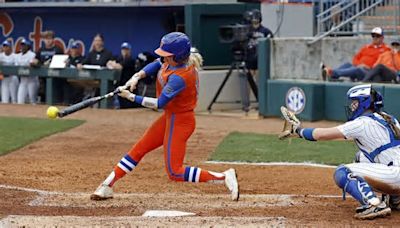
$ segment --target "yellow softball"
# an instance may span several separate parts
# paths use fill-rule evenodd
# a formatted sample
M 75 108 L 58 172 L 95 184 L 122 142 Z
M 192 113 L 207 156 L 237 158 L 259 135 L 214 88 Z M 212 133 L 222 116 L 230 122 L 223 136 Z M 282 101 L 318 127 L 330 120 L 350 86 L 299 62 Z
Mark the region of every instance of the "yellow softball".
M 58 108 L 54 106 L 50 106 L 49 108 L 48 106 L 47 112 L 47 116 L 52 119 L 56 118 L 58 114 L 59 110 Z

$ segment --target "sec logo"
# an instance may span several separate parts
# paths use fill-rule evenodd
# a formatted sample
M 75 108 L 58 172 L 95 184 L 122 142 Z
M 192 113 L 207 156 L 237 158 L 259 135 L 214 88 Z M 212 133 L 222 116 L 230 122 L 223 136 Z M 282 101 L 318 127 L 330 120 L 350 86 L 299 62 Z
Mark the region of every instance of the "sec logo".
M 293 87 L 289 89 L 286 95 L 286 106 L 288 109 L 296 114 L 298 114 L 302 112 L 304 110 L 306 102 L 306 97 L 304 92 L 301 88 L 297 87 Z

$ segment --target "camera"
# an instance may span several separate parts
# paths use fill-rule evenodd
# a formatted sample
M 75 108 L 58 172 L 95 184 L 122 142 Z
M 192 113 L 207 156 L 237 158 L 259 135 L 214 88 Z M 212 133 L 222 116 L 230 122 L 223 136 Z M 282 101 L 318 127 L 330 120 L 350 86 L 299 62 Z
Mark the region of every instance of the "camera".
M 235 24 L 231 25 L 223 25 L 219 27 L 219 41 L 222 43 L 227 43 L 232 44 L 231 50 L 235 61 L 242 61 L 245 59 L 246 55 L 246 51 L 249 38 L 249 34 L 251 29 L 250 25 L 246 24 Z
M 234 60 L 237 61 L 241 61 L 245 60 L 249 42 L 250 40 L 250 35 L 252 31 L 252 21 L 254 20 L 261 21 L 261 12 L 257 9 L 244 12 L 243 19 L 241 23 L 232 24 L 228 25 L 223 25 L 219 27 L 219 39 L 220 43 L 227 43 L 232 44 L 232 48 L 231 48 Z
M 224 25 L 219 27 L 219 39 L 221 43 L 227 43 L 244 42 L 248 40 L 249 38 L 248 33 L 249 35 L 250 29 L 250 25 L 246 24 L 236 24 L 232 25 Z

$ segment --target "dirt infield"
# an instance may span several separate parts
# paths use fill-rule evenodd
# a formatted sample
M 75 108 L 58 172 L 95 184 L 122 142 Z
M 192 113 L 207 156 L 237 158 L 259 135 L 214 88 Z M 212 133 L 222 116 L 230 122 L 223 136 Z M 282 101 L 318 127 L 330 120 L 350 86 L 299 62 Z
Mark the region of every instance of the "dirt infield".
M 196 165 L 210 170 L 223 171 L 232 166 L 237 170 L 241 191 L 241 201 L 232 203 L 224 186 L 208 184 L 176 183 L 169 180 L 165 171 L 162 150 L 157 150 L 147 155 L 133 173 L 120 180 L 115 187 L 116 197 L 110 201 L 94 202 L 89 200 L 89 195 L 109 173 L 113 167 L 159 114 L 149 110 L 110 110 L 88 109 L 72 115 L 68 118 L 83 119 L 88 121 L 77 128 L 45 138 L 9 154 L 0 157 L 0 225 L 24 226 L 40 226 L 44 225 L 67 226 L 199 226 L 207 227 L 212 226 L 296 226 L 300 225 L 323 226 L 333 226 L 356 225 L 365 227 L 394 226 L 400 222 L 400 213 L 394 211 L 391 217 L 369 221 L 359 221 L 352 218 L 357 203 L 349 197 L 345 202 L 341 200 L 341 190 L 336 187 L 332 179 L 333 169 L 301 166 L 260 166 L 209 164 L 204 163 L 209 155 L 222 139 L 231 131 L 270 133 L 277 133 L 281 128 L 281 119 L 259 119 L 239 117 L 224 117 L 212 115 L 197 115 L 197 130 L 189 141 L 185 164 Z M 0 105 L 0 116 L 24 116 L 44 118 L 46 106 L 28 106 Z M 141 216 L 146 210 L 176 210 L 196 213 L 196 216 L 181 218 L 146 218 Z M 335 123 L 319 122 L 304 124 L 308 126 L 330 126 Z

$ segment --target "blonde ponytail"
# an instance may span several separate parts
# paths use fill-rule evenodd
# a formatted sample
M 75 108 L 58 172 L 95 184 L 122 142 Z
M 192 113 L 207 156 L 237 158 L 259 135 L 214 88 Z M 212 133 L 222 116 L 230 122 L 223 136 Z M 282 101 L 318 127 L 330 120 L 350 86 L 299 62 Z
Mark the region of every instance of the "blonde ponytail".
M 188 64 L 188 65 L 192 65 L 198 70 L 200 70 L 203 65 L 203 58 L 196 48 L 191 48 L 191 53 L 189 57 Z
M 387 122 L 394 134 L 395 138 L 399 140 L 400 138 L 400 130 L 396 125 L 395 120 L 389 115 L 383 112 L 377 112 L 378 114 L 382 116 L 385 121 Z

